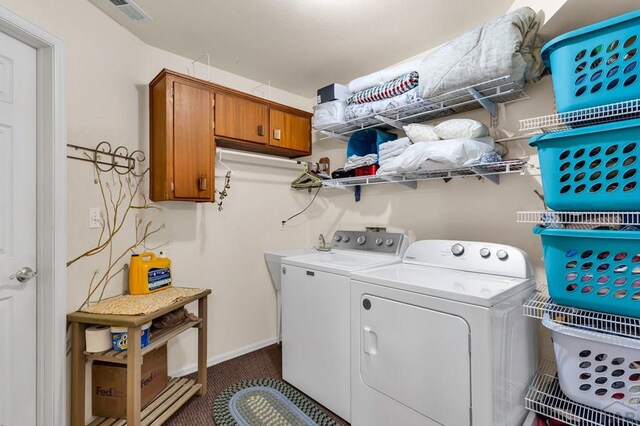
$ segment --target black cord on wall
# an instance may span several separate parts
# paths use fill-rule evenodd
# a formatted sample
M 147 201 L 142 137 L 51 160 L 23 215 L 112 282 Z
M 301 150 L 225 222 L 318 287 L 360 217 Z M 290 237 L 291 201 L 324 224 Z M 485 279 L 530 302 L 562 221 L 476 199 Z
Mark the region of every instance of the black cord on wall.
M 281 223 L 283 228 L 284 228 L 285 224 L 292 219 L 304 213 L 314 202 L 318 194 L 322 188 L 322 186 L 319 186 L 310 203 L 301 211 L 282 221 Z

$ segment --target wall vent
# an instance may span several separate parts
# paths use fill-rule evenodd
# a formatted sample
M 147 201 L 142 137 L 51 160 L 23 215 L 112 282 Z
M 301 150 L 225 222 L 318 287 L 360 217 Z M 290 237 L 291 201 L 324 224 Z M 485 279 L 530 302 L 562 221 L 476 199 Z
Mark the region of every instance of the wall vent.
M 131 0 L 107 0 L 114 6 L 132 20 L 137 21 L 147 21 L 153 19 L 146 12 L 135 3 Z

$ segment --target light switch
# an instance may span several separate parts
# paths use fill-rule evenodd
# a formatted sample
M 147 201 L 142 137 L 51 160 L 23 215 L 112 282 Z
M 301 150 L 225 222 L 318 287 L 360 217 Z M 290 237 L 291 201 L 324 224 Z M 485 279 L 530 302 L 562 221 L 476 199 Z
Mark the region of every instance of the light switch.
M 99 208 L 95 207 L 89 209 L 89 228 L 92 229 L 100 228 L 101 226 L 101 213 Z

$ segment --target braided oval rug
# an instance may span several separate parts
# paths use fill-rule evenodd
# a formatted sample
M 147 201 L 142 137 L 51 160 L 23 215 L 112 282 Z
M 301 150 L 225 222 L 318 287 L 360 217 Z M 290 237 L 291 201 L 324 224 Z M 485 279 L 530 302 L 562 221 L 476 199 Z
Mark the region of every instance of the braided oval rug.
M 227 388 L 216 397 L 213 404 L 213 419 L 217 426 L 261 426 L 265 425 L 274 426 L 335 426 L 336 422 L 323 412 L 318 406 L 297 390 L 283 381 L 275 379 L 259 379 L 242 382 Z

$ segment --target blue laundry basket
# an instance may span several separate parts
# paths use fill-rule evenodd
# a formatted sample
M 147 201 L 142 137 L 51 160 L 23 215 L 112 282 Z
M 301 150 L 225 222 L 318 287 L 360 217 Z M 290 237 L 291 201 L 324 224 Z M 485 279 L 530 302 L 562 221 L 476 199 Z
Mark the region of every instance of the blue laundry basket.
M 554 229 L 535 227 L 534 233 L 541 235 L 544 260 L 550 296 L 557 304 L 614 314 L 640 317 L 640 231 L 587 230 Z
M 639 180 L 640 176 L 640 119 L 579 128 L 561 132 L 549 133 L 531 138 L 529 144 L 538 148 L 545 202 L 552 210 L 602 210 L 606 211 L 627 210 L 640 210 Z
M 563 112 L 640 98 L 639 64 L 640 54 L 640 9 L 586 27 L 569 32 L 550 41 L 543 48 L 541 53 L 543 61 L 553 76 L 553 84 L 558 112 Z

